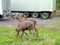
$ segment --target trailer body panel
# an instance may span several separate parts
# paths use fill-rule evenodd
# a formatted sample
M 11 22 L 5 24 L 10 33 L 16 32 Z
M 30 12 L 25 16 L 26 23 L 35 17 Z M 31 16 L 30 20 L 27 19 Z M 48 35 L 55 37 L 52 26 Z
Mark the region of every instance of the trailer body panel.
M 43 11 L 52 11 L 56 10 L 56 0 L 11 0 L 11 9 L 10 7 L 11 11 L 40 11 L 38 12 Z
M 2 5 L 3 11 L 5 11 L 9 10 L 10 6 L 11 0 L 2 0 Z

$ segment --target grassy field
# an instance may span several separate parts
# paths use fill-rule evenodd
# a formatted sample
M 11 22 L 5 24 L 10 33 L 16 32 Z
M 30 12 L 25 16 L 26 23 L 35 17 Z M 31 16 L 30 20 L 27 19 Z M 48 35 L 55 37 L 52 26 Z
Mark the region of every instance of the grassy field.
M 38 32 L 39 36 L 37 40 L 34 35 L 33 33 L 32 37 L 29 36 L 29 33 L 30 32 L 26 31 L 28 34 L 28 35 L 26 35 L 21 38 L 21 32 L 18 37 L 17 35 L 16 37 L 15 28 L 16 27 L 11 26 L 13 27 L 9 26 L 0 26 L 0 45 L 60 45 L 60 19 L 59 21 L 60 18 L 56 20 L 50 19 L 50 20 L 48 18 L 47 22 L 48 20 L 50 21 L 56 26 L 54 27 L 48 27 L 50 26 L 44 27 L 45 26 L 41 27 L 43 26 L 37 26 L 38 28 Z M 60 11 L 60 10 L 58 11 L 59 13 Z
M 32 37 L 29 37 L 29 32 L 27 31 L 25 32 L 28 32 L 28 35 L 26 35 L 21 38 L 21 32 L 19 36 L 16 36 L 15 29 L 15 27 L 10 27 L 0 26 L 0 45 L 60 45 L 60 32 L 56 29 L 58 28 L 47 28 L 39 26 L 37 26 L 38 28 L 38 32 L 39 36 L 37 40 L 34 35 L 33 33 Z

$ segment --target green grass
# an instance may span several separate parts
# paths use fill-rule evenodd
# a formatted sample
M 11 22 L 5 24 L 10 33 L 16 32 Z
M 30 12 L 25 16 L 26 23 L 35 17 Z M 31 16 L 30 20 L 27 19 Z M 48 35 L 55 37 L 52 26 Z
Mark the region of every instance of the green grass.
M 56 0 L 56 5 L 57 9 L 60 9 L 60 0 Z
M 17 35 L 16 37 L 15 28 L 16 27 L 6 27 L 2 26 L 1 28 L 0 26 L 0 45 L 60 45 L 60 32 L 58 32 L 54 31 L 58 29 L 54 28 L 47 28 L 39 26 L 37 26 L 38 28 L 38 32 L 39 36 L 37 40 L 34 35 L 33 33 L 32 37 L 29 37 L 29 32 L 27 31 L 25 32 L 28 32 L 28 35 L 26 35 L 21 38 L 20 34 L 21 36 L 21 32 L 18 37 Z

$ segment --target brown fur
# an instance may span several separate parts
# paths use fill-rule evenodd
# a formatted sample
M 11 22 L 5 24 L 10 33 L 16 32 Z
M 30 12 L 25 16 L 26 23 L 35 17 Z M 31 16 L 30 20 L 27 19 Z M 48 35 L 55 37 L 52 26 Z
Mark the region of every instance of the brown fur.
M 31 30 L 34 30 L 37 37 L 38 37 L 38 32 L 36 28 L 35 27 L 35 26 L 34 22 L 26 20 L 24 20 L 24 18 L 18 14 L 12 18 L 19 20 L 17 21 L 19 21 L 16 28 L 16 34 L 19 35 L 19 32 L 22 31 L 22 36 L 25 32 L 25 30 L 29 30 L 29 31 L 31 35 Z
M 34 18 L 28 18 L 24 15 L 22 16 L 24 20 L 28 21 L 32 21 L 34 23 L 34 27 L 36 31 L 37 30 L 36 26 L 37 24 L 36 23 L 36 19 Z
M 28 21 L 32 21 L 34 24 L 35 26 L 36 24 L 36 20 L 33 18 L 27 18 L 24 14 L 23 18 Z

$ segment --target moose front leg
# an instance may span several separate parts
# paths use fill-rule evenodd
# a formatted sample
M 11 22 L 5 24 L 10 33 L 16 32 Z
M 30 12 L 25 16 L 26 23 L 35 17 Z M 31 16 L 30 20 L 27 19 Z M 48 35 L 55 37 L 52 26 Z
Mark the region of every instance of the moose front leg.
M 22 37 L 24 34 L 24 30 L 22 30 Z
M 19 34 L 19 30 L 16 29 L 16 36 L 20 35 Z
M 25 32 L 23 32 L 27 35 L 29 35 Z

